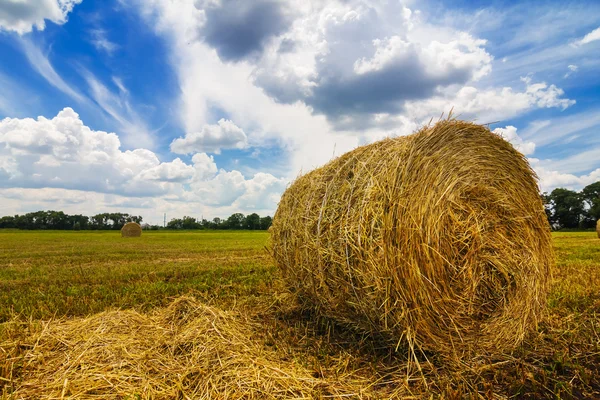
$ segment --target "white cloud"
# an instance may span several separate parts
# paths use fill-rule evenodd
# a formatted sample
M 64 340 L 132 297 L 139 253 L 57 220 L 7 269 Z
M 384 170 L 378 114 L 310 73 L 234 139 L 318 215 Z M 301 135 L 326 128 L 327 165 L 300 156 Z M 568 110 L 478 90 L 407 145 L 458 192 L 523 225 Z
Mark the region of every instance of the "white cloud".
M 188 213 L 194 209 L 203 210 L 208 214 L 223 216 L 235 211 L 260 210 L 262 214 L 272 213 L 287 180 L 263 173 L 258 173 L 248 179 L 239 171 L 218 170 L 213 158 L 205 153 L 194 154 L 191 165 L 177 158 L 169 162 L 161 162 L 155 153 L 147 149 L 121 150 L 120 141 L 116 134 L 93 130 L 83 124 L 76 112 L 70 108 L 66 108 L 53 118 L 6 118 L 0 121 L 0 198 L 12 199 L 9 206 L 3 205 L 0 210 L 13 210 L 9 213 L 22 210 L 21 204 L 12 200 L 21 199 L 30 207 L 47 208 L 56 203 L 66 211 L 87 207 L 86 215 L 102 206 L 137 210 L 161 207 L 171 213 Z
M 589 139 L 597 137 L 597 126 L 600 125 L 600 109 L 592 109 L 577 113 L 545 120 L 533 120 L 519 135 L 525 139 L 533 141 L 539 146 L 545 146 L 571 140 L 581 134 Z
M 481 47 L 486 44 L 486 40 L 477 40 L 465 33 L 461 33 L 455 40 L 451 40 L 445 43 L 437 41 L 433 41 L 425 45 L 409 42 L 398 36 L 373 40 L 373 45 L 376 50 L 372 58 L 362 57 L 353 64 L 354 72 L 360 75 L 381 70 L 395 63 L 404 64 L 407 58 L 417 58 L 430 76 L 445 76 L 458 69 L 465 69 L 471 71 L 472 79 L 478 79 L 491 71 L 491 65 L 492 57 Z
M 171 189 L 167 180 L 156 182 L 152 179 L 148 179 L 147 171 L 162 165 L 154 153 L 144 149 L 121 151 L 119 139 L 116 134 L 92 130 L 83 124 L 78 115 L 70 108 L 66 108 L 51 120 L 40 116 L 37 120 L 29 119 L 6 118 L 0 122 L 0 142 L 2 146 L 0 153 L 4 166 L 0 171 L 7 175 L 1 186 L 78 188 L 111 193 L 150 194 L 159 194 L 167 192 Z
M 504 128 L 497 128 L 492 131 L 499 135 L 514 146 L 518 151 L 525 155 L 532 155 L 535 151 L 535 143 L 531 142 L 525 142 L 517 133 L 517 128 L 513 126 L 507 126 Z
M 524 78 L 523 81 L 526 86 L 523 91 L 516 91 L 510 87 L 483 89 L 479 89 L 473 86 L 465 86 L 458 88 L 450 88 L 440 91 L 437 95 L 425 100 L 406 103 L 406 113 L 414 119 L 427 119 L 434 115 L 438 115 L 442 111 L 448 112 L 453 109 L 455 115 L 465 119 L 475 119 L 481 123 L 490 123 L 505 120 L 525 113 L 535 108 L 556 108 L 565 109 L 575 104 L 575 100 L 567 99 L 560 97 L 565 93 L 554 85 L 548 85 L 544 82 L 532 83 L 530 78 Z
M 84 103 L 88 100 L 63 80 L 61 76 L 56 72 L 49 60 L 47 55 L 43 54 L 41 50 L 27 39 L 23 39 L 21 42 L 23 50 L 30 64 L 41 76 L 45 78 L 47 82 L 80 103 Z
M 526 92 L 529 98 L 533 99 L 539 108 L 551 108 L 555 107 L 562 108 L 563 110 L 576 103 L 576 101 L 574 100 L 559 98 L 565 94 L 563 90 L 553 85 L 548 86 L 545 82 L 537 83 L 531 83 L 531 77 L 524 77 L 520 79 L 527 84 Z
M 207 180 L 213 177 L 217 174 L 217 166 L 214 161 L 213 156 L 210 156 L 205 153 L 196 153 L 192 158 L 193 165 L 195 169 L 195 174 L 194 178 L 197 180 Z
M 576 65 L 571 64 L 569 65 L 568 66 L 568 71 L 564 76 L 564 78 L 567 78 L 573 74 L 578 71 L 578 66 Z
M 172 162 L 160 164 L 143 171 L 140 175 L 141 179 L 146 180 L 154 181 L 177 182 L 187 182 L 195 176 L 195 171 L 194 166 L 186 165 L 181 159 L 177 158 L 172 161 Z
M 23 0 L 2 0 L 0 3 L 0 30 L 13 31 L 21 35 L 32 31 L 34 27 L 40 31 L 45 29 L 45 20 L 58 24 L 64 24 L 67 20 L 67 16 L 72 10 L 75 5 L 79 4 L 83 0 L 37 0 L 33 1 Z
M 126 146 L 131 147 L 137 147 L 154 148 L 154 138 L 142 118 L 138 115 L 129 102 L 129 92 L 125 87 L 120 79 L 113 77 L 113 81 L 120 91 L 119 95 L 112 92 L 91 73 L 81 66 L 80 71 L 89 86 L 91 96 L 98 106 L 118 123 L 120 131 L 123 135 L 123 141 Z
M 220 119 L 216 125 L 204 125 L 201 130 L 195 132 L 187 133 L 184 138 L 175 139 L 170 146 L 172 152 L 179 154 L 189 154 L 199 152 L 205 152 L 218 153 L 223 149 L 240 149 L 246 147 L 247 143 L 247 137 L 243 130 L 236 125 L 231 120 Z
M 172 150 L 182 154 L 195 151 L 216 151 L 221 145 L 203 145 L 204 127 L 224 113 L 244 129 L 248 142 L 255 148 L 267 143 L 276 143 L 290 156 L 285 174 L 293 178 L 301 170 L 309 170 L 362 143 L 393 134 L 410 132 L 412 128 L 453 107 L 456 115 L 482 122 L 493 122 L 523 114 L 536 108 L 550 107 L 564 109 L 573 104 L 557 86 L 542 82 L 526 82 L 523 89 L 482 85 L 482 77 L 490 77 L 493 58 L 485 49 L 486 41 L 465 32 L 428 23 L 422 13 L 413 12 L 399 2 L 365 4 L 360 1 L 291 2 L 288 14 L 294 17 L 287 30 L 269 39 L 261 53 L 243 62 L 223 62 L 216 51 L 201 39 L 197 32 L 207 21 L 202 2 L 153 0 L 136 3 L 149 25 L 170 42 L 170 60 L 178 75 L 181 96 L 177 104 L 183 126 L 189 137 L 172 142 Z M 413 72 L 425 79 L 427 86 L 420 85 Z M 398 88 L 384 78 L 383 72 L 393 78 Z M 399 92 L 408 99 L 396 98 Z M 364 87 L 357 79 L 366 79 Z M 408 85 L 410 90 L 398 90 Z M 198 147 L 192 146 L 198 137 Z
M 256 210 L 263 210 L 267 209 L 274 210 L 277 206 L 281 195 L 288 183 L 287 179 L 278 178 L 266 173 L 256 173 L 253 178 L 246 180 L 239 171 L 227 171 L 221 170 L 213 179 L 205 181 L 196 182 L 191 184 L 194 196 L 187 199 L 199 198 L 203 203 L 211 205 L 229 206 L 233 209 Z
M 568 173 L 560 172 L 556 170 L 547 168 L 541 165 L 539 160 L 535 159 L 530 159 L 530 163 L 538 176 L 539 182 L 540 190 L 544 192 L 548 192 L 555 188 L 560 187 L 575 190 L 580 190 L 584 187 L 595 182 L 600 181 L 600 168 L 594 170 L 587 174 L 581 175 L 577 175 Z
M 241 208 L 258 210 L 268 208 L 275 209 L 283 192 L 288 184 L 288 181 L 284 179 L 278 179 L 270 174 L 262 173 L 258 173 L 250 180 L 246 181 L 246 192 L 236 200 L 235 205 Z
M 106 30 L 98 28 L 92 29 L 89 32 L 91 36 L 90 42 L 92 43 L 97 50 L 106 52 L 108 55 L 112 55 L 112 54 L 121 47 L 119 45 L 113 42 L 108 39 Z
M 600 40 L 600 27 L 598 27 L 584 36 L 583 38 L 573 43 L 576 46 L 581 46 L 590 43 L 594 41 Z

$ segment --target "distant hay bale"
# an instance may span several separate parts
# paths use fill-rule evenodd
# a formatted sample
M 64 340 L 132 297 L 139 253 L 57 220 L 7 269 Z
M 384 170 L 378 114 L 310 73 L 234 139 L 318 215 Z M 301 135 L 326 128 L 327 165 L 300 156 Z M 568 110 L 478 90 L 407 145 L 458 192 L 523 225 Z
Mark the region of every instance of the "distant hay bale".
M 483 125 L 447 119 L 410 136 L 388 139 L 360 147 L 297 179 L 283 194 L 271 228 L 274 258 L 288 284 L 306 304 L 338 322 L 386 339 L 393 348 L 403 343 L 410 349 L 430 350 L 453 358 L 468 354 L 491 354 L 515 348 L 539 320 L 545 305 L 553 254 L 550 231 L 534 174 L 525 157 Z
M 598 220 L 596 226 L 596 231 L 599 239 L 600 237 L 600 220 Z
M 129 222 L 125 224 L 121 230 L 121 233 L 122 237 L 140 237 L 142 233 L 142 229 L 140 225 L 137 223 L 133 222 Z

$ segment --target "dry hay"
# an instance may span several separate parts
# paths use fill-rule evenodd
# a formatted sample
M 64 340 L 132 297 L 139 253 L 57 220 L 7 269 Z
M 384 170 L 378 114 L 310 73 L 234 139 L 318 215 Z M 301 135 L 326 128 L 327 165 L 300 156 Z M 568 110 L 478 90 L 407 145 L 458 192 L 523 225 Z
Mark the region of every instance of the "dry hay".
M 423 350 L 434 351 L 451 359 L 475 355 L 493 354 L 515 348 L 538 322 L 545 306 L 550 270 L 553 260 L 550 231 L 533 172 L 526 159 L 507 142 L 483 126 L 455 120 L 445 120 L 409 136 L 389 139 L 360 147 L 297 179 L 283 194 L 271 228 L 273 255 L 288 284 L 303 302 L 323 315 L 361 331 L 376 334 L 394 348 L 404 344 L 412 356 Z
M 129 222 L 125 224 L 121 230 L 121 233 L 122 237 L 140 237 L 142 233 L 142 229 L 140 225 L 138 223 L 134 222 Z
M 342 372 L 332 380 L 314 376 L 313 371 L 287 356 L 279 354 L 256 335 L 262 327 L 240 315 L 203 304 L 190 297 L 183 297 L 176 300 L 168 307 L 149 314 L 141 314 L 131 310 L 102 312 L 87 318 L 42 322 L 37 325 L 15 321 L 11 333 L 3 332 L 4 341 L 0 341 L 0 355 L 6 355 L 0 382 L 5 384 L 4 393 L 9 394 L 11 399 L 60 399 L 196 399 L 269 399 L 314 398 L 345 396 L 369 398 L 370 380 L 353 378 Z
M 597 222 L 596 227 L 596 231 L 599 239 L 600 237 L 600 218 Z

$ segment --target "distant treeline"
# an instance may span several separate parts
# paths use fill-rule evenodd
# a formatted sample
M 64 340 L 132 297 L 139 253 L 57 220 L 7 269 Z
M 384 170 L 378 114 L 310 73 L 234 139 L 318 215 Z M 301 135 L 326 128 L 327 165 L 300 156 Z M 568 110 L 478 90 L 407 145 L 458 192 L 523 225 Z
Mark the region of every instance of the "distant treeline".
M 20 215 L 0 217 L 0 229 L 7 228 L 30 230 L 120 230 L 126 222 L 136 222 L 141 224 L 144 229 L 151 230 L 163 229 L 163 226 L 156 225 L 142 224 L 143 217 L 122 213 L 102 213 L 90 217 L 82 215 L 68 215 L 61 211 L 38 211 Z M 255 212 L 246 216 L 240 213 L 235 213 L 226 219 L 216 218 L 212 220 L 198 219 L 187 216 L 180 219 L 173 219 L 167 224 L 166 229 L 225 229 L 248 230 L 266 230 L 271 226 L 272 220 L 271 216 L 261 217 Z
M 126 222 L 133 222 L 142 223 L 142 217 L 132 215 L 125 213 L 104 213 L 95 215 L 91 217 L 80 215 L 68 215 L 61 211 L 38 211 L 22 215 L 6 216 L 0 218 L 0 228 L 11 228 L 31 230 L 120 230 Z
M 246 216 L 240 213 L 235 213 L 226 219 L 215 218 L 211 220 L 201 219 L 197 219 L 192 217 L 186 216 L 180 219 L 172 219 L 166 226 L 167 229 L 206 229 L 257 230 L 267 230 L 272 224 L 272 216 L 261 217 L 255 213 L 250 214 Z

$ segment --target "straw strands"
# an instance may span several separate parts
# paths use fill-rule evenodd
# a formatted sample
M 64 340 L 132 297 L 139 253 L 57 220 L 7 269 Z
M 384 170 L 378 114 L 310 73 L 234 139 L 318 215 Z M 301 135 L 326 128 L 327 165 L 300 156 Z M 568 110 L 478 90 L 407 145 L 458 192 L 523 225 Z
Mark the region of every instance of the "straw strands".
M 553 254 L 549 227 L 533 172 L 524 156 L 485 126 L 454 120 L 445 120 L 409 136 L 388 139 L 360 147 L 297 179 L 283 194 L 271 228 L 273 255 L 289 286 L 307 306 L 338 322 L 385 339 L 391 347 L 406 346 L 413 355 L 425 349 L 456 359 L 469 355 L 492 354 L 515 348 L 540 319 L 545 303 Z
M 140 237 L 142 233 L 142 229 L 140 225 L 138 223 L 134 222 L 128 222 L 122 227 L 121 232 L 122 237 Z
M 87 318 L 43 322 L 36 328 L 31 324 L 15 321 L 12 334 L 5 332 L 4 336 L 14 339 L 0 343 L 0 354 L 6 356 L 4 380 L 15 382 L 10 398 L 61 399 L 125 399 L 278 399 L 347 396 L 374 398 L 368 395 L 372 381 L 350 378 L 342 372 L 333 380 L 315 376 L 313 371 L 267 346 L 260 336 L 261 327 L 237 314 L 203 304 L 190 297 L 177 298 L 169 307 L 147 314 L 141 314 L 131 310 L 102 312 Z

